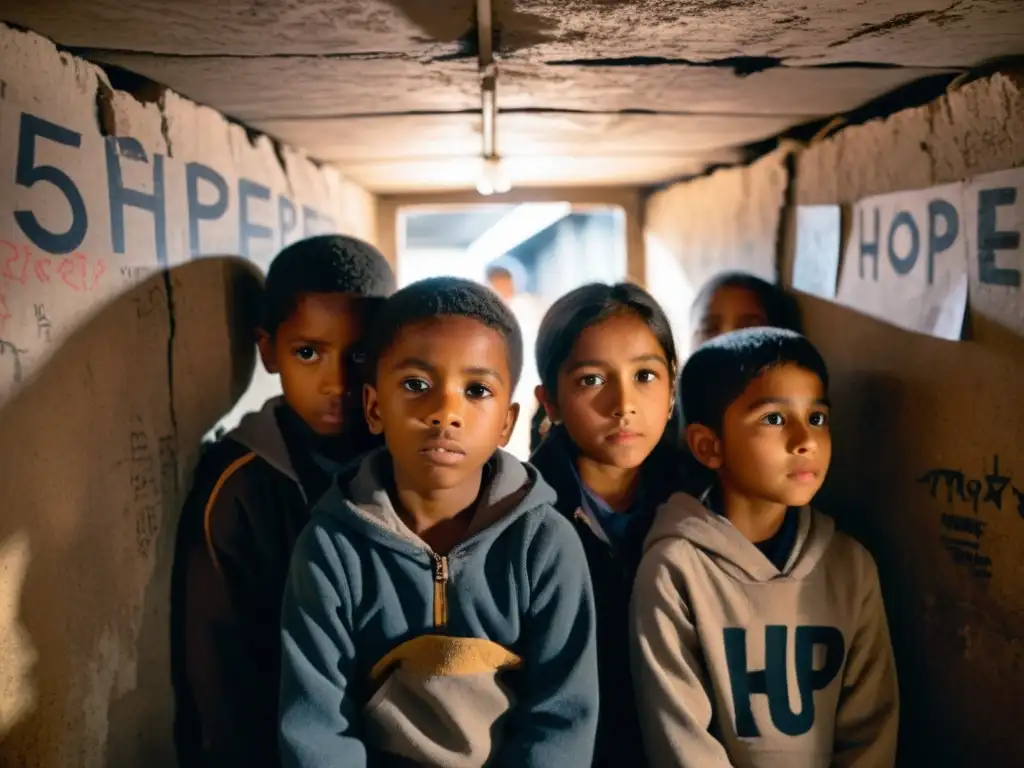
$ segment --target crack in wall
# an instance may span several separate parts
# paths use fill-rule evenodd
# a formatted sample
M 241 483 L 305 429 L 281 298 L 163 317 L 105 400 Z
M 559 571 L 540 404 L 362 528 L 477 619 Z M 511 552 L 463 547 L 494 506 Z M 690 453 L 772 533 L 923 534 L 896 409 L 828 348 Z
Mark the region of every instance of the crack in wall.
M 737 76 L 744 76 L 782 66 L 783 59 L 774 57 L 740 56 L 707 61 L 699 61 L 682 58 L 676 58 L 653 56 L 628 56 L 624 57 L 592 58 L 554 60 L 545 62 L 548 66 L 557 67 L 638 67 L 683 66 L 732 69 Z
M 159 106 L 161 121 L 160 129 L 165 145 L 168 158 L 173 157 L 173 153 L 170 135 L 169 119 L 167 112 L 166 98 L 167 88 L 161 95 L 158 106 Z
M 775 275 L 777 284 L 785 285 L 790 281 L 791 275 L 784 274 L 790 237 L 791 215 L 795 216 L 796 206 L 796 193 L 797 178 L 796 151 L 790 149 L 786 154 L 783 161 L 783 171 L 786 175 L 782 201 L 776 229 L 775 258 Z
M 862 37 L 886 33 L 910 25 L 918 20 L 939 13 L 935 11 L 920 11 L 918 12 L 909 12 L 898 14 L 887 20 L 878 24 L 868 25 L 841 40 L 830 43 L 828 47 L 833 48 L 849 43 Z
M 169 327 L 166 353 L 168 390 L 169 394 L 169 414 L 172 432 L 176 447 L 178 443 L 179 431 L 176 409 L 174 366 L 174 344 L 176 336 L 176 310 L 174 298 L 173 282 L 170 270 L 165 269 L 162 274 L 165 292 L 167 297 L 168 327 Z
M 97 123 L 100 136 L 105 138 L 116 134 L 116 118 L 113 106 L 114 91 L 102 79 L 98 79 L 95 97 Z
M 878 24 L 865 25 L 860 29 L 843 39 L 829 44 L 829 49 L 841 46 L 863 37 L 885 34 L 909 26 L 922 19 L 930 19 L 941 25 L 956 19 L 958 15 L 953 13 L 959 6 L 963 4 L 964 0 L 956 0 L 943 9 L 900 13 Z
M 909 69 L 925 70 L 932 69 L 938 70 L 965 69 L 961 67 L 936 67 L 914 66 L 885 62 L 857 61 L 832 62 L 813 64 L 790 63 L 787 59 L 775 57 L 740 56 L 706 60 L 698 60 L 670 57 L 629 56 L 625 57 L 589 58 L 544 61 L 547 66 L 558 67 L 681 67 L 731 69 L 739 78 L 777 68 L 798 70 L 803 69 L 839 70 L 848 69 L 892 70 Z

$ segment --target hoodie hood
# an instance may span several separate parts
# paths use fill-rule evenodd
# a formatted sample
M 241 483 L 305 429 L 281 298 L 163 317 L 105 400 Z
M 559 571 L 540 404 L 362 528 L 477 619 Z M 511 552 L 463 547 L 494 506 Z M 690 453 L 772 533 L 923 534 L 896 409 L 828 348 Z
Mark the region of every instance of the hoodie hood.
M 392 469 L 390 454 L 383 447 L 364 456 L 356 472 L 347 480 L 340 476 L 316 506 L 316 512 L 340 515 L 344 522 L 370 538 L 389 547 L 417 552 L 430 551 L 429 546 L 405 524 L 395 508 L 388 491 Z M 485 467 L 483 483 L 465 543 L 481 534 L 496 535 L 521 515 L 542 505 L 553 505 L 556 494 L 534 468 L 524 464 L 507 452 L 498 450 Z
M 777 579 L 799 580 L 806 577 L 822 558 L 831 543 L 835 529 L 833 520 L 805 506 L 799 510 L 796 538 L 790 557 L 782 570 L 778 570 L 759 549 L 738 531 L 727 518 L 708 509 L 700 500 L 686 493 L 676 493 L 658 508 L 653 524 L 644 544 L 645 554 L 658 543 L 667 539 L 684 539 L 713 559 L 723 571 L 742 581 L 763 583 Z
M 248 413 L 242 417 L 237 427 L 225 436 L 239 443 L 255 453 L 274 468 L 281 472 L 301 486 L 299 478 L 292 461 L 277 419 L 276 411 L 284 405 L 284 398 L 279 396 L 267 400 L 259 411 Z

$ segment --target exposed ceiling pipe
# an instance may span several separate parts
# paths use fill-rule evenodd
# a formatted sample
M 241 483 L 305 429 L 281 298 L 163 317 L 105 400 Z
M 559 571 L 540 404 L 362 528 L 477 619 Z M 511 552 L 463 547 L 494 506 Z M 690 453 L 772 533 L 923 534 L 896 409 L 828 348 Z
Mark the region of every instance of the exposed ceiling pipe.
M 479 69 L 481 85 L 482 131 L 483 146 L 482 153 L 485 159 L 493 158 L 496 153 L 496 90 L 497 70 L 493 55 L 493 10 L 491 0 L 476 0 Z
M 479 69 L 481 89 L 482 145 L 481 153 L 483 162 L 482 173 L 477 185 L 478 191 L 484 195 L 509 191 L 510 184 L 501 171 L 497 148 L 497 102 L 496 98 L 497 80 L 497 66 L 494 59 L 493 42 L 493 9 L 491 0 L 476 0 Z

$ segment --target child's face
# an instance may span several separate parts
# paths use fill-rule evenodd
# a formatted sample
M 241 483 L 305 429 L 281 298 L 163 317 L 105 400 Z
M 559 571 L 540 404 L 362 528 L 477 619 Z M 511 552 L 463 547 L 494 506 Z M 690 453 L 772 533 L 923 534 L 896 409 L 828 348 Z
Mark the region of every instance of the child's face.
M 518 412 L 518 406 L 511 404 L 512 385 L 505 338 L 497 331 L 472 318 L 449 316 L 413 324 L 402 329 L 392 346 L 378 360 L 375 386 L 364 387 L 364 406 L 368 424 L 373 434 L 383 434 L 393 459 L 396 483 L 401 487 L 423 494 L 462 487 L 465 483 L 479 482 L 480 470 L 498 448 L 508 443 Z
M 693 339 L 694 348 L 719 335 L 735 330 L 768 325 L 768 319 L 764 308 L 755 293 L 745 288 L 727 286 L 718 289 L 710 298 L 699 317 Z
M 351 385 L 349 361 L 353 346 L 362 339 L 364 314 L 359 297 L 342 293 L 309 293 L 300 297 L 293 312 L 278 328 L 273 339 L 264 331 L 260 331 L 259 344 L 262 360 L 268 372 L 279 374 L 285 399 L 294 411 L 316 432 L 322 435 L 338 435 L 344 427 L 346 385 Z
M 672 411 L 674 380 L 663 347 L 645 323 L 634 314 L 621 314 L 587 328 L 578 338 L 569 357 L 560 367 L 556 403 L 541 386 L 536 393 L 553 421 L 561 421 L 582 455 L 598 463 L 624 469 L 638 468 L 655 448 L 663 434 Z
M 831 459 L 831 438 L 829 424 L 829 410 L 821 380 L 815 373 L 791 364 L 785 364 L 768 370 L 752 382 L 741 395 L 725 412 L 720 439 L 702 424 L 688 427 L 687 436 L 692 450 L 701 461 L 717 471 L 724 488 L 750 499 L 797 507 L 808 504 L 823 483 Z

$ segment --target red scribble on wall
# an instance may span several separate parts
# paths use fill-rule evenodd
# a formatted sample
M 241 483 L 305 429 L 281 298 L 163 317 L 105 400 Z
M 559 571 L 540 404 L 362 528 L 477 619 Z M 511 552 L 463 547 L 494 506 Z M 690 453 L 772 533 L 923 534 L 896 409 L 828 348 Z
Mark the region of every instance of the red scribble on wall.
M 94 259 L 82 253 L 78 252 L 62 257 L 55 257 L 48 254 L 36 254 L 29 245 L 20 245 L 0 240 L 0 278 L 25 285 L 32 283 L 46 284 L 51 283 L 62 284 L 77 292 L 90 292 L 95 290 L 101 277 L 106 271 L 105 261 L 101 258 Z

